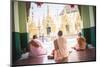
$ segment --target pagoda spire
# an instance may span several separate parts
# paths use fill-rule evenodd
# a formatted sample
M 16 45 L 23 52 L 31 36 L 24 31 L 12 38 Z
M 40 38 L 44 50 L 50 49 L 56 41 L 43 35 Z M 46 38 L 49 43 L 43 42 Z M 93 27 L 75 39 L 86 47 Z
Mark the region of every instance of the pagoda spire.
M 51 15 L 50 14 L 49 5 L 47 5 L 47 16 Z

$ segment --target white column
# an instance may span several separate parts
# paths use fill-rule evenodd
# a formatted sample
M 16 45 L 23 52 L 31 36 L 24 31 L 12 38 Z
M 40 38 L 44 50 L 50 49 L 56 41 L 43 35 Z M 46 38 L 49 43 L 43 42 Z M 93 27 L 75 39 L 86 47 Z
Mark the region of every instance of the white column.
M 15 31 L 13 32 L 19 32 L 19 19 L 18 6 L 18 2 L 14 2 L 14 21 Z
M 90 26 L 93 27 L 94 27 L 95 24 L 93 23 L 95 23 L 94 18 L 93 7 L 91 6 L 89 7 L 90 19 Z

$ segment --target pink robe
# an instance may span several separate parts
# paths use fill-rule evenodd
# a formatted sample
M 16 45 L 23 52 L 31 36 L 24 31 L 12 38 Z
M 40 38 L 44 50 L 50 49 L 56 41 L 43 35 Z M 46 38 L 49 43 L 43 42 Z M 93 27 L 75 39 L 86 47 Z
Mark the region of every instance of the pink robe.
M 41 47 L 35 47 L 31 45 L 30 48 L 30 54 L 29 52 L 30 56 L 34 57 L 38 57 L 41 56 L 46 55 L 46 51 L 43 46 L 44 44 L 40 41 L 38 39 L 34 39 L 34 41 Z
M 54 41 L 55 48 L 56 48 L 54 52 L 54 59 L 57 60 L 61 60 L 68 57 L 68 52 L 66 40 L 64 37 L 60 37 Z

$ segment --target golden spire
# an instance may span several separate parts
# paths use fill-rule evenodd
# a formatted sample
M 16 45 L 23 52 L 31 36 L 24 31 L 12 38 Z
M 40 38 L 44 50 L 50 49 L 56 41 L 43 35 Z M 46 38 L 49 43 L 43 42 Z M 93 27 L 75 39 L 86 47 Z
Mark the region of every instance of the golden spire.
M 64 14 L 67 14 L 67 6 L 65 6 L 64 9 Z
M 50 15 L 49 6 L 48 4 L 47 6 L 47 16 L 49 16 Z

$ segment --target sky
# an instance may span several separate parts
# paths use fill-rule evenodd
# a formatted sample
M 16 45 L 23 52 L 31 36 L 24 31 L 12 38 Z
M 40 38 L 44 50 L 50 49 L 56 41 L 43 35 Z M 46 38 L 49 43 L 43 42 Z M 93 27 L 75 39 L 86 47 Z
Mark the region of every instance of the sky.
M 63 9 L 65 5 L 59 4 L 55 4 L 43 3 L 40 8 L 39 6 L 38 8 L 37 4 L 33 3 L 31 3 L 31 8 L 34 7 L 32 8 L 34 9 L 30 9 L 30 17 L 33 11 L 34 16 L 34 20 L 37 22 L 41 21 L 39 22 L 42 23 L 43 16 L 44 17 L 48 16 L 47 15 L 47 7 L 49 7 L 49 11 L 51 16 L 54 20 L 55 23 L 59 22 L 57 20 L 57 19 L 59 15 Z

